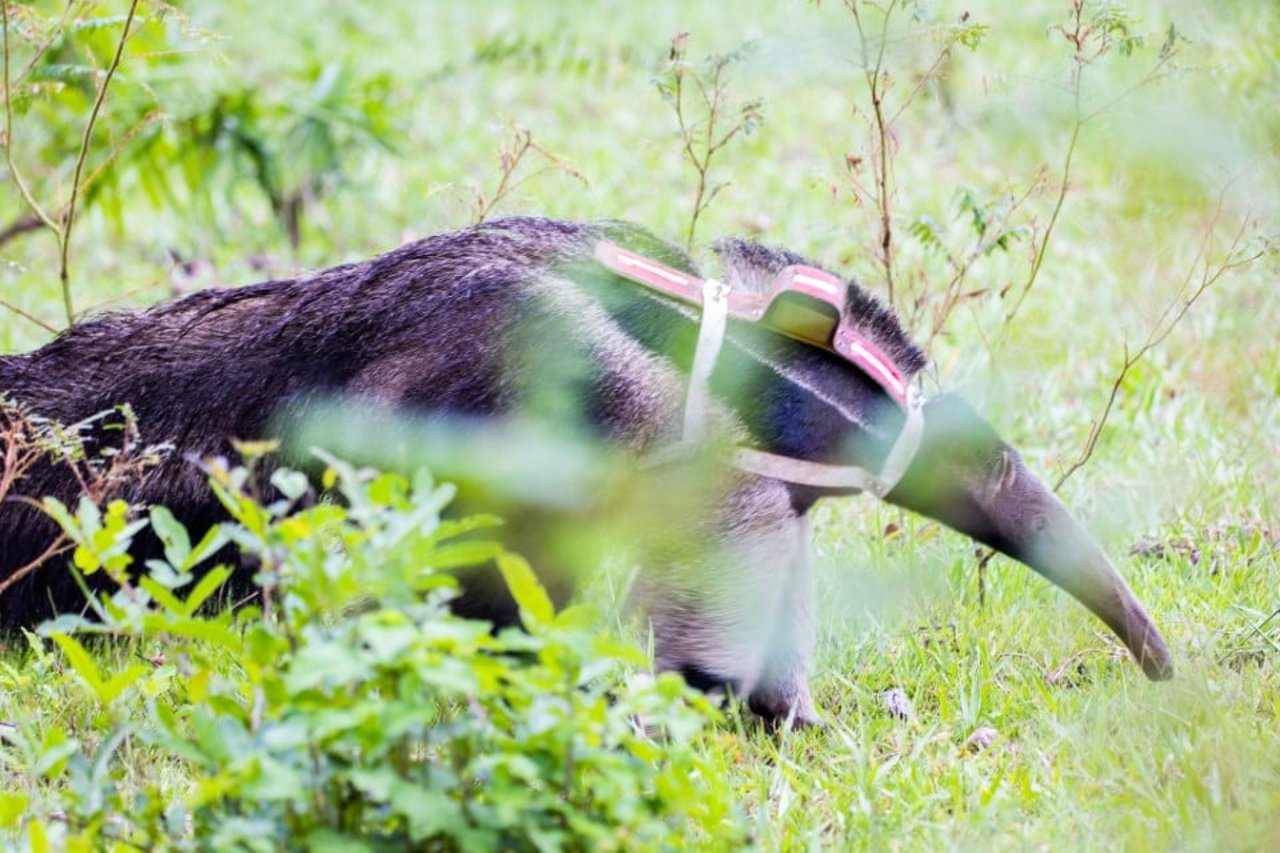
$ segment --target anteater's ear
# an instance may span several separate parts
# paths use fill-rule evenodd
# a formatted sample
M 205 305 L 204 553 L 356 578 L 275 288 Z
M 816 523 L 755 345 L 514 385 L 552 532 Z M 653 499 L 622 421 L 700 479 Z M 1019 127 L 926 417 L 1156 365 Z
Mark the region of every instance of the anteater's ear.
M 987 478 L 986 489 L 987 497 L 992 498 L 1013 488 L 1017 479 L 1020 466 L 1017 454 L 1009 447 L 1001 450 Z
M 788 266 L 807 263 L 802 257 L 792 252 L 767 248 L 756 243 L 738 238 L 729 238 L 717 242 L 713 247 L 719 258 L 720 279 L 734 290 L 757 293 L 765 291 L 770 287 L 779 271 Z

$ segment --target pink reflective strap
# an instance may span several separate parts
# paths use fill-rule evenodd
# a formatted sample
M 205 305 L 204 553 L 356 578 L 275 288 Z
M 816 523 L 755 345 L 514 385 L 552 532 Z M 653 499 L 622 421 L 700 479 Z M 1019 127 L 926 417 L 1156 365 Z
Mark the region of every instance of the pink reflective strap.
M 843 311 L 848 286 L 843 280 L 816 268 L 800 265 L 793 265 L 785 268 L 778 273 L 770 292 L 771 296 L 784 291 L 798 292 L 832 305 L 838 313 Z
M 598 241 L 595 248 L 596 258 L 605 266 L 621 276 L 666 292 L 688 302 L 701 305 L 703 280 L 679 271 L 653 260 L 618 247 L 606 241 Z
M 868 340 L 847 327 L 843 325 L 836 331 L 832 345 L 835 352 L 863 370 L 866 375 L 878 384 L 905 409 L 908 404 L 908 384 L 903 375 L 887 356 Z
M 848 286 L 843 280 L 822 270 L 804 265 L 791 265 L 780 271 L 766 294 L 755 294 L 733 291 L 728 294 L 728 315 L 737 319 L 756 322 L 764 317 L 769 306 L 778 295 L 785 292 L 796 292 L 833 306 L 839 315 L 843 315 Z M 610 270 L 621 276 L 661 291 L 682 301 L 696 305 L 703 305 L 703 280 L 602 240 L 595 245 L 595 257 Z M 902 373 L 884 353 L 867 339 L 842 322 L 830 342 L 823 344 L 805 341 L 839 355 L 860 369 L 887 392 L 905 411 L 908 407 L 908 382 Z M 779 333 L 790 336 L 787 329 L 775 328 Z

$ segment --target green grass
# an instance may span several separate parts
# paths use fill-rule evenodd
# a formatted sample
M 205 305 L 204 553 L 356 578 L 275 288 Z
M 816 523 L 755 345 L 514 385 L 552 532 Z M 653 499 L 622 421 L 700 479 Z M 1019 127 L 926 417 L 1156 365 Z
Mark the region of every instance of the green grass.
M 766 849 L 826 848 L 1275 849 L 1280 839 L 1280 623 L 1250 634 L 1280 603 L 1280 349 L 1275 342 L 1280 303 L 1274 254 L 1218 281 L 1162 345 L 1128 375 L 1092 460 L 1064 487 L 1063 499 L 1086 520 L 1155 618 L 1175 654 L 1176 680 L 1151 685 L 1086 611 L 1017 564 L 993 561 L 981 605 L 972 543 L 862 498 L 830 503 L 816 517 L 822 628 L 813 684 L 829 729 L 776 738 L 746 722 L 718 730 L 708 748 L 727 769 Z M 879 288 L 873 213 L 846 192 L 845 155 L 863 150 L 868 133 L 850 106 L 863 93 L 850 20 L 840 4 L 741 2 L 730 16 L 716 3 L 422 3 L 395 10 L 339 3 L 259 4 L 226 0 L 193 9 L 197 23 L 220 35 L 208 73 L 271 81 L 307 56 L 324 55 L 392 73 L 391 105 L 403 132 L 396 152 L 362 154 L 344 186 L 315 209 L 296 257 L 260 203 L 251 202 L 213 227 L 182 209 L 156 209 L 139 196 L 126 202 L 124 230 L 91 207 L 77 234 L 72 268 L 79 305 L 144 305 L 169 295 L 168 248 L 210 259 L 216 271 L 201 283 L 244 283 L 263 277 L 247 259 L 265 255 L 271 275 L 368 256 L 406 239 L 466 224 L 472 186 L 493 187 L 504 122 L 516 122 L 585 175 L 586 187 L 555 172 L 526 183 L 499 211 L 571 218 L 628 218 L 682 240 L 694 184 L 673 136 L 674 120 L 650 83 L 675 32 L 689 31 L 691 56 L 764 40 L 734 81 L 740 95 L 765 97 L 763 129 L 725 151 L 716 174 L 730 183 L 699 224 L 700 242 L 735 233 L 790 247 Z M 1126 345 L 1139 346 L 1190 270 L 1225 177 L 1231 179 L 1215 245 L 1221 250 L 1239 221 L 1275 238 L 1280 181 L 1280 14 L 1271 3 L 1131 3 L 1149 43 L 1132 58 L 1111 56 L 1088 72 L 1086 96 L 1102 104 L 1141 77 L 1172 20 L 1186 37 L 1179 74 L 1139 90 L 1084 129 L 1061 218 L 1038 282 L 1006 334 L 1001 327 L 1011 301 L 990 295 L 1026 280 L 1030 248 L 1025 240 L 977 262 L 967 286 L 990 290 L 959 307 L 932 347 L 937 385 L 963 390 L 1050 481 L 1074 459 L 1105 403 Z M 975 52 L 957 48 L 942 86 L 929 88 L 902 117 L 894 135 L 900 271 L 915 291 L 934 295 L 946 278 L 945 260 L 908 238 L 905 225 L 920 214 L 950 222 L 961 186 L 985 198 L 1034 186 L 1016 221 L 1041 230 L 1050 214 L 1070 130 L 1066 45 L 1051 31 L 1067 3 L 936 3 L 939 20 L 967 11 L 993 29 Z M 53 323 L 61 306 L 52 245 L 39 235 L 0 248 L 0 296 Z M 0 719 L 90 714 L 66 687 L 37 680 L 0 689 Z M 8 312 L 0 316 L 0 350 L 20 352 L 48 340 L 41 328 Z M 895 42 L 899 93 L 931 49 L 927 37 Z M 896 720 L 880 699 L 890 687 L 906 692 L 915 718 Z M 975 753 L 964 744 L 980 726 L 999 732 L 994 747 Z M 0 195 L 4 218 L 18 213 L 16 196 Z

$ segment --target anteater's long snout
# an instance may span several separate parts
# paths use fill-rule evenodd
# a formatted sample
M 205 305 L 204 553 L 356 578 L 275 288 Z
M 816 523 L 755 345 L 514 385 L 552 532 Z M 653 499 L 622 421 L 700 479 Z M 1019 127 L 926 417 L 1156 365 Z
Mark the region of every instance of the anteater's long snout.
M 938 396 L 925 406 L 925 432 L 919 452 L 898 487 L 887 497 L 890 501 L 934 518 L 1026 564 L 1082 603 L 1117 633 L 1151 680 L 1171 678 L 1173 670 L 1169 649 L 1147 613 L 1104 552 L 1050 490 L 1027 470 L 1015 452 L 1000 440 L 990 426 L 957 396 Z
M 1027 531 L 1027 542 L 1013 555 L 1077 599 L 1109 626 L 1129 649 L 1148 677 L 1153 680 L 1165 680 L 1173 675 L 1173 666 L 1168 648 L 1146 611 L 1106 555 L 1061 503 L 1037 480 L 1031 480 L 1041 493 L 1036 498 L 1049 506 L 1044 510 L 1042 525 L 1038 531 Z

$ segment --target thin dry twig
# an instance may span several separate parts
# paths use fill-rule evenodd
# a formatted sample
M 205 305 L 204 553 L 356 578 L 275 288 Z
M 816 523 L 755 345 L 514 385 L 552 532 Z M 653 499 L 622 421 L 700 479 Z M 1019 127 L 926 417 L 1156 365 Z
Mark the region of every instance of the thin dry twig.
M 498 182 L 492 193 L 487 194 L 477 188 L 473 190 L 475 197 L 474 225 L 484 222 L 499 204 L 526 183 L 545 174 L 558 171 L 575 179 L 586 185 L 587 179 L 578 169 L 561 157 L 553 153 L 535 141 L 530 130 L 523 128 L 514 128 L 510 136 L 499 149 L 500 175 Z M 517 179 L 518 173 L 529 155 L 536 155 L 547 165 Z
M 76 161 L 65 216 L 62 221 L 62 236 L 60 242 L 60 266 L 59 275 L 68 325 L 74 323 L 75 319 L 69 275 L 69 253 L 77 200 L 82 189 L 81 182 L 82 171 L 87 157 L 93 131 L 109 88 L 119 66 L 135 15 L 140 0 L 131 0 L 122 31 L 113 56 L 100 85 L 85 125 L 80 147 Z
M 659 88 L 672 106 L 684 156 L 693 168 L 697 177 L 691 214 L 686 236 L 686 248 L 692 250 L 699 218 L 728 183 L 711 184 L 710 176 L 713 159 L 736 137 L 751 132 L 761 121 L 761 100 L 749 100 L 740 105 L 735 119 L 725 127 L 729 86 L 727 72 L 729 65 L 741 57 L 741 51 L 709 58 L 706 71 L 697 71 L 686 60 L 688 33 L 679 33 L 672 40 L 667 71 L 664 79 L 659 82 Z M 696 87 L 702 119 L 694 119 L 689 114 L 689 106 L 686 102 L 686 79 Z
M 1111 50 L 1112 41 L 1084 17 L 1089 0 L 1072 0 L 1072 14 L 1071 29 L 1059 25 L 1056 29 L 1072 47 L 1072 69 L 1069 88 L 1073 103 L 1072 127 L 1059 172 L 1055 200 L 1043 233 L 1036 248 L 1028 275 L 1004 321 L 1004 330 L 1008 330 L 1037 281 L 1069 192 L 1073 166 L 1083 130 L 1093 120 L 1106 113 L 1141 89 L 1165 76 L 1177 53 L 1176 31 L 1170 30 L 1170 37 L 1160 51 L 1156 62 L 1139 81 L 1106 103 L 1087 112 L 1083 108 L 1083 87 L 1084 75 L 1089 66 Z
M 0 595 L 4 594 L 7 590 L 27 576 L 56 557 L 66 554 L 74 548 L 74 543 L 70 542 L 68 536 L 64 531 L 41 554 L 30 562 L 14 571 L 0 583 Z
M 891 105 L 892 80 L 886 62 L 887 49 L 892 42 L 889 33 L 894 14 L 903 10 L 908 4 L 895 0 L 873 3 L 862 0 L 843 0 L 857 30 L 861 68 L 869 101 L 869 109 L 855 108 L 855 114 L 863 114 L 869 126 L 871 136 L 865 157 L 847 153 L 845 160 L 850 181 L 856 194 L 870 200 L 876 212 L 878 232 L 876 246 L 877 259 L 882 269 L 890 307 L 897 308 L 899 279 L 895 264 L 894 203 L 897 194 L 894 175 L 894 126 L 929 82 L 936 79 L 956 45 L 976 37 L 984 29 L 971 23 L 967 12 L 960 17 L 958 22 L 941 30 L 945 35 L 931 62 L 916 78 L 911 88 Z M 878 32 L 864 16 L 865 7 L 874 8 L 880 16 Z M 863 165 L 868 160 L 873 174 L 869 186 L 857 177 Z M 914 33 L 908 38 L 918 38 L 920 33 Z
M 892 161 L 889 145 L 892 121 L 903 111 L 918 88 L 911 93 L 890 119 L 885 116 L 885 99 L 888 87 L 888 78 L 884 65 L 890 20 L 898 0 L 891 0 L 883 10 L 883 19 L 874 63 L 868 64 L 868 40 L 857 0 L 844 0 L 853 18 L 858 32 L 864 73 L 871 102 L 875 143 L 870 151 L 875 172 L 875 199 L 880 225 L 879 247 L 881 264 L 884 271 L 889 306 L 895 306 L 893 254 L 892 199 L 891 175 Z
M 85 431 L 111 411 L 68 427 L 34 415 L 19 404 L 0 399 L 0 487 L 0 500 L 20 501 L 44 512 L 45 505 L 32 497 L 11 494 L 15 485 L 39 465 L 64 465 L 77 483 L 79 493 L 99 506 L 116 497 L 126 483 L 136 480 L 142 471 L 157 464 L 165 450 L 164 446 L 143 446 L 134 416 L 127 407 L 116 411 L 122 418 L 118 448 L 104 449 L 94 457 L 85 452 Z M 0 581 L 0 595 L 24 578 L 77 545 L 66 531 L 62 531 L 39 555 Z M 138 593 L 125 575 L 112 572 L 111 577 L 128 595 L 137 597 Z
M 986 229 L 986 233 L 978 239 L 968 254 L 958 261 L 948 253 L 946 257 L 954 272 L 944 288 L 941 303 L 934 309 L 934 316 L 925 344 L 925 349 L 929 350 L 935 337 L 940 334 L 954 310 L 968 295 L 960 293 L 960 288 L 975 263 L 994 248 L 1001 240 L 1009 237 L 1011 232 L 1007 225 L 1026 202 L 1039 183 L 1040 177 L 1038 176 L 1021 195 L 1012 198 L 1008 206 L 994 224 Z M 973 295 L 981 295 L 987 292 L 984 288 Z
M 1121 366 L 1112 383 L 1107 400 L 1099 416 L 1095 418 L 1080 454 L 1059 477 L 1053 487 L 1055 492 L 1061 489 L 1065 482 L 1089 461 L 1093 454 L 1102 431 L 1115 405 L 1124 382 L 1133 367 L 1166 340 L 1204 293 L 1225 275 L 1259 260 L 1266 253 L 1265 248 L 1244 255 L 1240 252 L 1248 227 L 1248 221 L 1243 221 L 1231 240 L 1223 259 L 1215 265 L 1212 260 L 1213 243 L 1223 210 L 1228 185 L 1222 188 L 1201 242 L 1177 293 L 1166 305 L 1142 345 L 1133 351 L 1125 344 Z M 1199 281 L 1194 283 L 1199 268 Z
M 56 334 L 58 329 L 40 318 L 20 307 L 11 303 L 6 300 L 0 299 L 0 306 L 39 326 L 46 331 L 52 334 Z
M 57 24 L 49 29 L 43 42 L 35 48 L 33 55 L 16 79 L 11 74 L 12 53 L 9 35 L 12 20 L 9 0 L 0 0 L 0 23 L 3 27 L 2 51 L 2 79 L 5 103 L 3 144 L 8 171 L 32 217 L 53 233 L 58 246 L 60 286 L 68 324 L 74 323 L 75 315 L 70 278 L 70 251 L 77 202 L 84 191 L 118 152 L 118 145 L 86 181 L 82 179 L 94 130 L 106 99 L 107 93 L 121 62 L 140 0 L 131 0 L 113 55 L 96 88 L 95 97 L 85 124 L 75 160 L 68 201 L 54 213 L 50 213 L 35 197 L 14 158 L 14 128 L 12 96 L 18 82 L 25 78 L 64 32 L 67 21 L 75 4 L 68 1 Z M 37 228 L 21 219 L 5 230 L 5 238 L 9 239 Z

